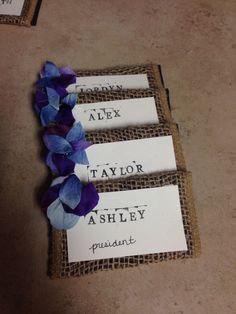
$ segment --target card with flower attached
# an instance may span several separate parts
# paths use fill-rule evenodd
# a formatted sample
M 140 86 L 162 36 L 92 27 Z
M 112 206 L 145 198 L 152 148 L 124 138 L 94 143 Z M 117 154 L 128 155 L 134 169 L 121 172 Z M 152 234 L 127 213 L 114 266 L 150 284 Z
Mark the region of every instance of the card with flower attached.
M 51 276 L 62 278 L 73 276 L 79 276 L 103 270 L 130 267 L 166 260 L 197 256 L 200 251 L 199 239 L 194 206 L 192 198 L 191 185 L 191 174 L 180 171 L 174 171 L 146 176 L 132 177 L 109 181 L 97 181 L 95 185 L 100 197 L 100 202 L 87 216 L 81 217 L 76 226 L 66 232 L 53 230 L 50 265 Z

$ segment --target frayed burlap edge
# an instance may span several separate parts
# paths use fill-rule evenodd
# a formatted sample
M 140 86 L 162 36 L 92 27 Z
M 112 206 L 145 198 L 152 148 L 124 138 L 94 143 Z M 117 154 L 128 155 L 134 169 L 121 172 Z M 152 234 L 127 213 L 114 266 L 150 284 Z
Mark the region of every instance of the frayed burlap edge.
M 172 175 L 174 173 L 182 180 L 183 184 L 182 190 L 180 190 L 180 195 L 181 211 L 182 209 L 182 204 L 181 195 L 186 195 L 186 203 L 188 210 L 188 221 L 191 234 L 191 240 L 189 240 L 186 233 L 186 239 L 188 247 L 188 251 L 182 251 L 158 253 L 141 255 L 126 257 L 106 259 L 76 263 L 66 263 L 69 265 L 73 265 L 73 269 L 68 273 L 67 266 L 64 270 L 63 265 L 64 259 L 63 252 L 63 243 L 65 243 L 66 231 L 58 231 L 52 228 L 51 239 L 51 250 L 49 258 L 49 274 L 51 278 L 65 278 L 95 273 L 104 270 L 111 270 L 130 267 L 140 266 L 146 264 L 155 263 L 163 261 L 198 257 L 201 252 L 201 248 L 199 232 L 195 206 L 194 205 L 192 190 L 192 176 L 190 172 L 183 172 L 179 171 L 177 172 L 168 172 L 151 175 L 158 177 Z M 136 179 L 134 176 L 127 179 L 115 180 L 113 181 L 114 185 L 119 186 L 119 182 L 125 181 L 129 182 Z M 109 182 L 97 182 L 98 186 L 109 184 Z M 136 262 L 131 262 L 137 258 Z M 80 266 L 82 270 L 78 272 Z M 85 266 L 89 269 L 85 271 Z M 182 217 L 183 221 L 187 218 Z M 164 184 L 159 186 L 164 186 Z M 180 189 L 179 183 L 178 185 Z
M 22 11 L 20 16 L 10 15 L 0 15 L 0 24 L 9 24 L 23 26 L 30 26 L 35 10 L 37 4 L 37 0 L 25 0 L 22 10 Z

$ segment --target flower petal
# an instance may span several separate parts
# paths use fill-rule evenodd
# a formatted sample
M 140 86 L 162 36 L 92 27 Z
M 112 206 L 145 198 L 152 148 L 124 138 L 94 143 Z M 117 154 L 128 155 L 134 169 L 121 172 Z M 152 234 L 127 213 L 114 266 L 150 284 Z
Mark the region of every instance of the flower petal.
M 49 168 L 50 168 L 53 173 L 57 174 L 58 172 L 58 170 L 54 162 L 52 156 L 53 158 L 53 153 L 51 152 L 50 151 L 47 155 L 46 159 L 46 163 Z
M 56 91 L 52 88 L 47 87 L 46 89 L 48 97 L 48 101 L 51 106 L 58 110 L 59 110 L 60 104 L 60 97 Z
M 83 149 L 82 151 L 78 151 L 68 156 L 69 159 L 75 163 L 78 164 L 88 165 L 89 163 L 86 153 Z
M 67 133 L 68 133 L 69 129 L 69 127 L 65 125 L 59 125 L 52 127 L 48 127 L 45 134 L 50 135 L 57 135 L 65 138 Z
M 73 172 L 74 171 L 75 163 L 69 159 L 67 159 L 64 155 L 60 154 L 57 154 L 53 153 L 52 155 L 52 159 L 53 163 L 56 167 L 57 171 L 55 173 L 62 176 L 67 175 Z
M 63 206 L 66 212 L 71 213 L 73 213 L 80 216 L 84 216 L 86 215 L 94 209 L 97 205 L 99 200 L 99 196 L 93 183 L 89 182 L 86 186 L 83 186 L 82 190 L 81 197 L 80 201 L 77 207 L 73 210 L 72 210 L 63 204 Z
M 70 142 L 80 140 L 85 138 L 85 132 L 80 122 L 79 122 L 75 124 L 73 124 L 75 125 L 71 128 L 66 137 L 67 141 Z
M 44 64 L 44 68 L 42 72 L 42 76 L 45 77 L 56 77 L 60 76 L 60 74 L 59 70 L 56 65 L 52 62 L 50 61 L 46 61 L 45 66 Z
M 70 107 L 66 105 L 61 105 L 61 106 L 59 110 L 55 119 L 57 123 L 62 124 L 68 126 L 72 126 L 75 120 L 73 116 L 72 111 Z
M 88 141 L 81 139 L 83 140 L 74 141 L 70 143 L 74 150 L 74 151 L 78 151 L 85 150 L 87 148 L 92 145 L 92 143 Z
M 35 107 L 38 113 L 39 114 L 42 108 L 48 105 L 48 97 L 45 91 L 41 89 L 42 90 L 37 89 L 35 93 Z
M 64 229 L 66 230 L 71 228 L 75 226 L 79 219 L 79 216 L 70 213 L 66 213 L 58 197 L 47 209 L 47 217 L 49 218 L 51 225 L 55 228 L 59 230 L 63 230 Z
M 46 193 L 45 192 L 42 198 L 41 203 L 41 204 L 44 209 L 46 208 L 53 202 L 58 198 L 59 194 L 60 184 L 55 184 L 57 185 L 52 186 L 48 189 Z
M 67 177 L 68 176 L 58 176 L 60 177 L 56 177 L 55 180 L 54 178 L 51 184 L 51 187 L 55 185 L 60 184 L 60 185 L 64 182 Z
M 49 135 L 45 134 L 43 137 L 44 142 L 49 151 L 56 153 L 63 154 L 67 154 L 73 152 L 73 150 L 69 142 L 62 137 L 57 135 Z
M 43 126 L 47 126 L 50 123 L 55 121 L 55 117 L 56 117 L 58 111 L 53 107 L 49 105 L 48 105 L 44 107 L 43 107 L 41 111 L 40 116 L 41 122 Z
M 59 70 L 62 75 L 66 75 L 67 74 L 76 76 L 76 74 L 71 68 L 67 67 L 63 67 L 59 69 Z
M 78 94 L 74 93 L 71 93 L 69 94 L 65 97 L 63 98 L 62 103 L 71 107 L 72 108 L 74 107 L 77 101 Z
M 76 175 L 72 174 L 74 175 L 70 175 L 62 184 L 59 193 L 59 197 L 61 201 L 72 209 L 73 209 L 77 206 L 80 201 L 81 195 L 82 184 Z

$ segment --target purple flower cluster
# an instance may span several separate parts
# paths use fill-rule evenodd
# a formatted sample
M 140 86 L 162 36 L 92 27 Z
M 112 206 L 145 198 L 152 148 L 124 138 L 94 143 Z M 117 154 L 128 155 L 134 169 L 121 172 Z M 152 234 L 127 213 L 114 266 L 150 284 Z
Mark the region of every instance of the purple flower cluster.
M 46 159 L 46 163 L 53 173 L 58 176 L 52 183 L 49 189 L 45 194 L 42 201 L 42 205 L 53 227 L 60 230 L 72 228 L 78 221 L 80 216 L 85 216 L 98 204 L 99 198 L 97 191 L 92 183 L 84 185 L 74 173 L 75 164 L 89 164 L 85 150 L 92 144 L 86 140 L 85 133 L 80 122 L 76 123 L 72 114 L 72 110 L 76 103 L 77 94 L 68 94 L 66 88 L 71 84 L 75 83 L 76 79 L 76 75 L 70 68 L 57 68 L 54 63 L 47 61 L 42 72 L 40 74 L 40 78 L 36 83 L 35 104 L 35 108 L 45 129 L 43 140 L 48 150 Z

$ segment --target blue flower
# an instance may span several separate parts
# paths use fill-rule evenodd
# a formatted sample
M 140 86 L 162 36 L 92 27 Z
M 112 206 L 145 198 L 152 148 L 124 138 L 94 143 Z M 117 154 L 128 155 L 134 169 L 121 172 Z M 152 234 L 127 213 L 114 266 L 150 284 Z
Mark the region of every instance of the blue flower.
M 41 78 L 36 83 L 35 108 L 40 117 L 41 122 L 43 126 L 47 126 L 50 123 L 56 122 L 61 123 L 68 125 L 72 125 L 74 121 L 71 110 L 76 104 L 77 94 L 73 93 L 69 95 L 66 89 L 69 85 L 76 82 L 76 75 L 71 69 L 67 68 L 57 68 L 55 64 L 51 62 L 47 61 L 41 74 Z M 63 114 L 60 113 L 62 105 Z
M 82 127 L 81 123 L 77 122 L 71 129 L 66 126 L 59 125 L 55 127 L 48 127 L 43 138 L 44 142 L 49 152 L 47 156 L 46 163 L 54 173 L 61 175 L 66 175 L 72 172 L 75 164 L 88 164 L 88 161 L 85 149 L 89 147 L 91 143 L 87 141 L 86 142 L 84 129 Z
M 71 228 L 75 226 L 79 220 L 80 216 L 85 216 L 95 208 L 99 200 L 99 196 L 94 186 L 91 182 L 86 185 L 83 185 L 76 175 L 73 174 L 67 177 L 59 177 L 54 180 L 51 185 L 49 189 L 45 194 L 42 200 L 42 205 L 50 221 L 51 225 L 55 228 L 59 230 L 65 229 L 66 230 Z

